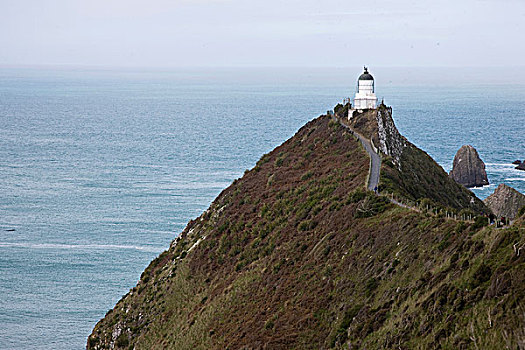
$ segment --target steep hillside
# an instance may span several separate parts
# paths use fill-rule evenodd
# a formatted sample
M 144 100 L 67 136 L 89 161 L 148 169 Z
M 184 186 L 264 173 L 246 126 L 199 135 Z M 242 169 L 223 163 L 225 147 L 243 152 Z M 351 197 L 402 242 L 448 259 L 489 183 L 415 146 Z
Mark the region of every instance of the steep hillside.
M 383 157 L 379 187 L 380 192 L 393 193 L 398 197 L 414 202 L 427 202 L 436 207 L 446 209 L 450 212 L 458 212 L 463 209 L 476 213 L 481 213 L 485 214 L 489 212 L 485 205 L 470 191 L 457 183 L 427 154 L 404 138 L 398 131 L 394 124 L 391 108 L 381 103 L 377 110 L 369 110 L 362 113 L 355 113 L 348 124 L 368 138 L 372 139 L 374 143 Z
M 522 218 L 505 231 L 484 227 L 484 219 L 475 224 L 443 218 L 395 206 L 386 199 L 364 191 L 369 160 L 360 143 L 340 124 L 325 115 L 307 124 L 292 138 L 262 158 L 255 167 L 221 193 L 206 212 L 191 222 L 171 246 L 148 266 L 137 285 L 117 303 L 96 326 L 88 340 L 87 349 L 263 349 L 394 348 L 501 348 L 502 343 L 510 348 L 525 347 L 524 315 L 525 299 L 525 248 L 525 224 Z
M 407 199 L 420 202 L 426 198 L 434 205 L 440 207 L 449 209 L 449 211 L 459 211 L 464 208 L 476 213 L 488 213 L 489 211 L 482 202 L 471 191 L 460 185 L 450 178 L 442 168 L 427 154 L 410 143 L 408 143 L 401 156 L 400 167 L 397 166 L 387 158 L 384 159 L 381 170 L 380 191 L 391 192 Z

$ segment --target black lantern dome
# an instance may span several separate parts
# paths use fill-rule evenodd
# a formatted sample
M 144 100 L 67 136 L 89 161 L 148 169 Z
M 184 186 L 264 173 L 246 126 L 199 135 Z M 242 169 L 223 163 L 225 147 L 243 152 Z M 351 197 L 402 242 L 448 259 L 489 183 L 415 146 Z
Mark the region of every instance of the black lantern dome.
M 359 76 L 358 80 L 374 80 L 373 76 L 369 73 L 367 67 L 364 67 L 364 73 Z

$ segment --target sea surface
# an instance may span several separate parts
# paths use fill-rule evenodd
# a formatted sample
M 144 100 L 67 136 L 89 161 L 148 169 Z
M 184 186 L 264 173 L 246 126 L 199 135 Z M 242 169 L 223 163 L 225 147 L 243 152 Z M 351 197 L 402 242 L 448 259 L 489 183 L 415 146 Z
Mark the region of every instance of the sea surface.
M 303 124 L 330 109 L 343 98 L 353 95 L 360 67 L 353 69 L 249 69 L 137 70 L 62 68 L 0 68 L 0 349 L 82 349 L 93 326 L 133 286 L 148 263 L 168 246 L 190 219 L 197 217 L 225 187 L 254 165 L 259 158 L 293 135 Z M 483 199 L 500 183 L 505 183 L 525 193 L 525 173 L 513 169 L 511 162 L 525 157 L 525 75 L 499 81 L 497 71 L 476 70 L 451 72 L 437 69 L 382 69 L 375 70 L 377 95 L 393 108 L 395 121 L 402 134 L 429 154 L 449 172 L 456 151 L 464 144 L 473 144 L 486 164 L 490 185 L 473 191 Z

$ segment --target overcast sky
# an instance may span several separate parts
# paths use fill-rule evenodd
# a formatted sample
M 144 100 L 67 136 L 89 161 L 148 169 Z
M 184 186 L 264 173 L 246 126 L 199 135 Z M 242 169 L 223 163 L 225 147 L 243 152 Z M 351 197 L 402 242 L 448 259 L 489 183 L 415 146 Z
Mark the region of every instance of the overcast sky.
M 0 0 L 0 65 L 61 65 L 147 67 L 226 66 L 304 66 L 339 67 L 367 64 L 374 66 L 525 66 L 525 0 L 394 0 L 390 1 L 316 0 L 51 0 Z

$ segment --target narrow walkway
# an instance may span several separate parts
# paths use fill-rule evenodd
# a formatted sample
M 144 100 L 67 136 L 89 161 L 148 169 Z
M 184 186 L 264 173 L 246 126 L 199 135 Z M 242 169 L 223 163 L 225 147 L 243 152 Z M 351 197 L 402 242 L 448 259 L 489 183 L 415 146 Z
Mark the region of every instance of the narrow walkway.
M 372 145 L 370 140 L 369 140 L 349 126 L 344 123 L 342 119 L 336 118 L 342 126 L 348 130 L 352 134 L 356 136 L 362 144 L 365 150 L 368 154 L 370 158 L 370 170 L 367 188 L 373 191 L 377 189 L 378 184 L 380 175 L 381 159 L 380 155 L 375 151 Z M 418 207 L 405 204 L 395 199 L 387 194 L 386 195 L 382 194 L 381 196 L 386 197 L 392 203 L 400 207 L 415 211 L 420 213 L 423 211 Z M 447 219 L 460 220 L 464 221 L 473 222 L 473 221 L 465 218 L 463 219 L 453 217 L 447 215 Z
M 367 188 L 372 191 L 376 190 L 379 182 L 381 162 L 381 158 L 378 153 L 374 150 L 370 141 L 362 135 L 354 130 L 348 125 L 344 124 L 342 120 L 339 120 L 340 124 L 347 129 L 360 140 L 365 150 L 368 154 L 370 158 L 370 169 L 368 183 Z

